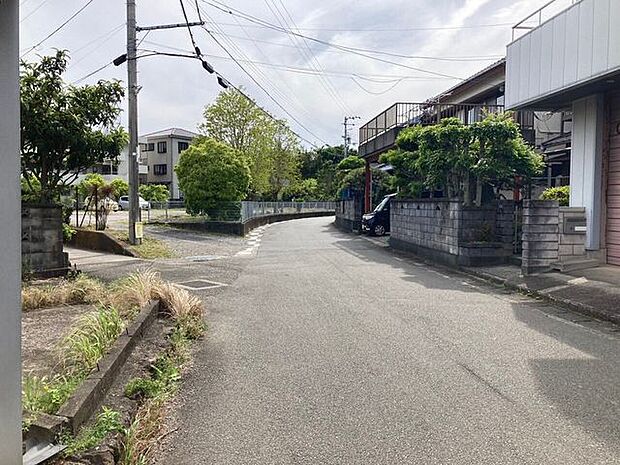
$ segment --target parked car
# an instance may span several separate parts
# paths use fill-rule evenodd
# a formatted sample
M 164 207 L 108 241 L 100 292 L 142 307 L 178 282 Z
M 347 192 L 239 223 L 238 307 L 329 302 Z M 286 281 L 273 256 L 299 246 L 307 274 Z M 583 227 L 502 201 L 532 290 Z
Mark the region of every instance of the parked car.
M 374 210 L 373 212 L 363 215 L 362 220 L 362 231 L 367 232 L 372 235 L 381 236 L 390 231 L 390 207 L 391 199 L 397 195 L 395 194 L 391 194 L 384 197 L 384 198 Z
M 108 211 L 118 211 L 120 207 L 118 203 L 112 199 L 107 197 L 99 201 L 99 207 L 105 206 Z M 88 206 L 88 210 L 95 210 L 95 201 L 89 197 L 87 197 L 84 202 L 84 207 Z
M 121 196 L 119 199 L 118 205 L 120 210 L 128 210 L 129 208 L 129 197 L 127 196 Z M 139 197 L 139 205 L 140 209 L 146 210 L 150 208 L 150 203 L 145 200 L 141 197 Z

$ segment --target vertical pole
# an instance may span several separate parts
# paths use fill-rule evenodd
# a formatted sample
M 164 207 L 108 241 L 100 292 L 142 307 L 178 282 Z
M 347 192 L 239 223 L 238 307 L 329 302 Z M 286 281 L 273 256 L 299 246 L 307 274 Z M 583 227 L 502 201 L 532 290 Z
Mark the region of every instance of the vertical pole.
M 348 124 L 347 126 L 348 119 L 346 115 L 344 118 L 344 158 L 347 158 L 348 154 Z
M 0 464 L 22 464 L 21 419 L 21 310 L 20 306 L 21 270 L 21 230 L 20 173 L 20 115 L 19 92 L 19 0 L 0 0 L 0 142 L 0 219 L 0 258 L 0 295 L 2 299 L 0 334 Z
M 140 209 L 138 197 L 138 183 L 139 183 L 137 154 L 138 154 L 138 112 L 137 101 L 138 87 L 137 83 L 136 18 L 136 0 L 127 0 L 127 57 L 128 79 L 128 119 L 129 141 L 128 159 L 129 207 L 129 239 L 131 244 L 138 244 L 142 241 L 136 238 L 136 223 L 140 221 Z
M 365 168 L 365 188 L 364 209 L 364 213 L 370 212 L 372 208 L 371 198 L 372 182 L 372 175 L 370 166 L 370 162 L 367 158 Z

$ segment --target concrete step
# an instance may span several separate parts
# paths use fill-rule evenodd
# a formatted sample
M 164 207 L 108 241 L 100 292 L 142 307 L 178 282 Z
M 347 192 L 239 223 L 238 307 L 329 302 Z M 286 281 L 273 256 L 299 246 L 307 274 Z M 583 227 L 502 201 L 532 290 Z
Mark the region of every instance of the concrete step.
M 590 259 L 583 257 L 585 258 L 580 258 L 568 260 L 560 262 L 556 262 L 552 264 L 552 268 L 561 272 L 568 272 L 581 270 L 595 267 L 600 266 L 600 262 L 594 259 Z

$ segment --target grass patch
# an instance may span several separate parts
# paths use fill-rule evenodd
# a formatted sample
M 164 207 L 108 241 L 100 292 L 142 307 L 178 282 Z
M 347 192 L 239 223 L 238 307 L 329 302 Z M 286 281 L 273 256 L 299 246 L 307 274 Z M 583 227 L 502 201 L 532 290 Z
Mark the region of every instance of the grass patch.
M 116 433 L 120 433 L 125 429 L 119 412 L 103 407 L 102 411 L 98 415 L 94 424 L 81 430 L 77 436 L 73 437 L 68 435 L 61 439 L 67 447 L 63 452 L 63 456 L 73 456 L 84 452 L 94 447 L 102 442 L 109 434 Z
M 25 284 L 22 289 L 22 310 L 27 311 L 42 308 L 47 308 L 64 305 L 69 305 L 90 304 L 99 302 L 105 295 L 105 287 L 101 281 L 87 276 L 83 274 L 79 274 L 76 278 L 61 280 L 57 282 L 46 284 Z
M 114 307 L 101 305 L 96 312 L 85 315 L 78 323 L 76 327 L 60 346 L 65 358 L 65 365 L 70 371 L 79 373 L 90 371 L 106 353 L 124 329 L 125 325 L 119 313 Z
M 159 240 L 148 236 L 143 237 L 141 245 L 131 245 L 129 242 L 128 233 L 117 230 L 109 230 L 108 232 L 118 240 L 124 243 L 125 246 L 139 257 L 145 259 L 170 258 L 174 258 L 174 252 L 167 246 L 165 242 Z
M 109 306 L 100 306 L 96 312 L 85 315 L 75 326 L 74 331 L 59 345 L 59 350 L 65 358 L 62 367 L 62 373 L 50 377 L 25 375 L 22 384 L 22 396 L 23 408 L 35 414 L 39 412 L 54 414 L 63 405 L 98 362 L 107 352 L 124 328 L 124 324 L 117 310 Z

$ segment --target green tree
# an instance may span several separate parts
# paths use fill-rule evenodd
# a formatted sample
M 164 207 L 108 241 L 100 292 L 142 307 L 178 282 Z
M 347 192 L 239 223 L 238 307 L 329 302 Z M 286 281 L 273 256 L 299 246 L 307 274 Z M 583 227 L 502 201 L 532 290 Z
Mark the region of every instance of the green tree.
M 447 197 L 463 199 L 466 204 L 472 204 L 474 191 L 477 205 L 481 204 L 483 185 L 489 185 L 499 191 L 514 185 L 515 176 L 529 178 L 537 174 L 542 169 L 542 158 L 523 140 L 517 124 L 510 113 L 499 115 L 490 114 L 482 121 L 467 126 L 455 118 L 445 118 L 440 124 L 428 126 L 416 126 L 403 130 L 396 140 L 397 149 L 389 152 L 381 157 L 381 161 L 393 165 L 396 178 L 395 184 L 401 189 L 401 195 L 418 196 L 423 189 L 442 190 Z
M 157 202 L 166 202 L 170 198 L 170 194 L 169 190 L 167 186 L 162 184 L 145 184 L 139 186 L 139 190 L 140 196 L 144 199 L 148 201 Z
M 239 201 L 245 198 L 250 181 L 250 172 L 245 159 L 239 152 L 228 145 L 210 138 L 203 137 L 193 142 L 191 146 L 180 155 L 179 163 L 175 168 L 178 177 L 180 189 L 184 192 L 186 207 L 189 213 L 194 215 L 203 214 L 214 215 L 220 202 L 233 201 Z
M 344 146 L 324 146 L 314 150 L 303 152 L 300 156 L 300 172 L 302 179 L 316 179 L 318 184 L 318 199 L 325 200 L 336 200 L 339 187 L 338 169 L 337 165 L 344 157 Z M 348 150 L 350 154 L 357 155 L 356 150 Z
M 342 160 L 338 163 L 337 168 L 340 171 L 346 171 L 359 168 L 363 168 L 365 165 L 364 159 L 354 155 L 352 155 Z
M 317 180 L 313 178 L 301 180 L 285 188 L 283 192 L 282 200 L 288 201 L 292 200 L 297 201 L 311 201 L 318 200 L 319 188 Z
M 105 180 L 101 174 L 95 173 L 90 173 L 77 185 L 78 192 L 82 200 L 89 196 L 93 193 L 95 189 L 100 189 L 106 185 Z
M 231 88 L 220 93 L 214 103 L 206 107 L 204 113 L 205 120 L 200 126 L 201 133 L 220 142 L 225 143 L 235 149 L 244 157 L 250 170 L 251 178 L 248 193 L 249 197 L 256 199 L 275 199 L 280 195 L 284 187 L 294 183 L 298 176 L 299 141 L 284 121 L 274 119 L 236 89 Z
M 115 200 L 117 201 L 121 198 L 119 197 L 128 195 L 129 189 L 129 185 L 124 179 L 120 178 L 114 178 L 110 183 L 113 189 L 113 195 Z
M 71 184 L 86 168 L 109 159 L 115 162 L 127 141 L 126 132 L 117 124 L 120 111 L 119 105 L 124 94 L 123 88 L 119 82 L 101 81 L 95 85 L 77 86 L 66 84 L 61 77 L 67 68 L 68 56 L 66 51 L 57 51 L 55 55 L 44 57 L 37 63 L 22 62 L 21 83 L 21 149 L 22 171 L 26 183 L 35 178 L 40 184 L 40 201 L 47 204 L 55 202 L 63 188 Z

